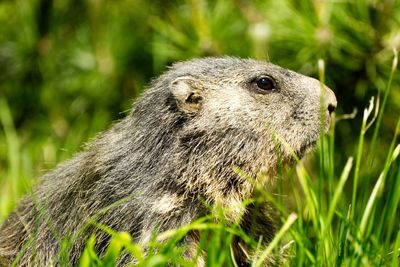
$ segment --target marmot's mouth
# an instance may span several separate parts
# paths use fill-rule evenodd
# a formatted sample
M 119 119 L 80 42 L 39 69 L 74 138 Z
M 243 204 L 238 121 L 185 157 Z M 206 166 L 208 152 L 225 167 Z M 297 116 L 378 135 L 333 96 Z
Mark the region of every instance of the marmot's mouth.
M 317 141 L 318 140 L 315 140 L 307 142 L 306 143 L 302 145 L 300 149 L 297 151 L 296 152 L 296 156 L 300 159 L 306 154 L 308 153 L 315 148 Z
M 332 119 L 330 114 L 328 112 L 328 115 L 326 115 L 325 122 L 324 133 L 328 133 L 329 131 Z

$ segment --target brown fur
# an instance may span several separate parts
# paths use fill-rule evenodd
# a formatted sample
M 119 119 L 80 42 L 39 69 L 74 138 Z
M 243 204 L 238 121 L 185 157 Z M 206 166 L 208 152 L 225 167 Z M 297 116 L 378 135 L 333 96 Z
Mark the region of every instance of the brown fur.
M 247 219 L 252 213 L 251 207 L 239 208 L 235 205 L 252 196 L 255 184 L 233 171 L 233 167 L 237 167 L 257 181 L 261 173 L 273 174 L 278 159 L 277 150 L 283 162 L 291 162 L 294 151 L 299 157 L 316 143 L 320 135 L 321 94 L 324 94 L 325 129 L 329 124 L 329 113 L 336 105 L 336 99 L 331 90 L 321 86 L 318 81 L 268 63 L 247 59 L 225 57 L 197 59 L 173 65 L 166 73 L 154 80 L 144 94 L 136 101 L 130 114 L 107 131 L 101 134 L 72 159 L 61 164 L 52 171 L 42 177 L 42 183 L 34 189 L 33 193 L 23 199 L 17 209 L 6 221 L 0 231 L 0 258 L 12 262 L 26 242 L 31 242 L 25 249 L 18 265 L 41 265 L 59 262 L 60 239 L 64 236 L 73 236 L 91 218 L 118 231 L 128 231 L 136 242 L 145 243 L 155 229 L 163 231 L 187 224 L 206 212 L 203 203 L 231 208 L 225 217 L 232 221 L 246 214 L 241 224 L 245 230 L 252 231 L 256 237 L 262 236 L 268 242 L 274 235 L 275 229 L 270 210 L 265 209 L 264 216 L 251 221 Z M 97 234 L 97 248 L 100 253 L 105 250 L 109 238 L 107 234 L 91 226 L 71 247 L 69 262 L 76 263 L 85 245 L 85 236 L 92 232 Z M 275 83 L 275 91 L 261 91 L 256 82 L 260 77 L 270 77 Z M 274 136 L 278 136 L 286 142 L 289 147 L 281 145 L 277 147 Z M 186 239 L 189 244 L 195 243 L 196 234 Z M 247 260 L 244 256 L 237 255 L 239 263 L 244 264 Z M 121 259 L 120 265 L 127 263 L 127 259 Z

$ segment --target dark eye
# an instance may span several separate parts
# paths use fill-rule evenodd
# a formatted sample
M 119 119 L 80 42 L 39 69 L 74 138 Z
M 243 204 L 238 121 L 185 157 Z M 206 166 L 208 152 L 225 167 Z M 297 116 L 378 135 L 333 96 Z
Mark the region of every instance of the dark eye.
M 256 82 L 258 88 L 262 90 L 271 91 L 269 90 L 274 90 L 275 88 L 274 82 L 269 78 L 265 77 L 258 79 Z

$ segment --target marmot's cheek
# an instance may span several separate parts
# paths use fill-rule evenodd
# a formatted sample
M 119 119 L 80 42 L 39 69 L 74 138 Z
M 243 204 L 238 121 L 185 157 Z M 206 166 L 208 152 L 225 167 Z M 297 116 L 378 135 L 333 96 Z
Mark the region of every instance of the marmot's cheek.
M 284 153 L 285 157 L 294 160 L 294 157 L 301 158 L 315 147 L 320 135 L 320 129 L 321 129 L 319 117 L 317 112 L 304 112 L 299 111 L 294 118 L 290 118 L 281 132 L 282 136 L 282 149 Z M 317 113 L 317 115 L 313 114 Z

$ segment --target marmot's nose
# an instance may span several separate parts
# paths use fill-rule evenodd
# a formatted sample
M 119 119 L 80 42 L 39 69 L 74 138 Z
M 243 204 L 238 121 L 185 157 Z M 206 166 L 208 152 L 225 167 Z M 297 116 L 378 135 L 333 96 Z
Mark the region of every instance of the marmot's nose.
M 329 88 L 325 86 L 324 89 L 324 99 L 326 107 L 328 110 L 330 114 L 334 111 L 337 106 L 337 102 L 336 97 L 332 90 Z

